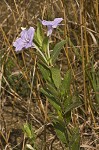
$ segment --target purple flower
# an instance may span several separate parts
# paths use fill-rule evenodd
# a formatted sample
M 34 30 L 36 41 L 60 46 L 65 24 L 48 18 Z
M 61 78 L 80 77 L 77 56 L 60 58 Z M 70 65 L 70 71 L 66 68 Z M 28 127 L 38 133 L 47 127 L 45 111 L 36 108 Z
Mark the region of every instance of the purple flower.
M 33 46 L 33 40 L 35 29 L 32 27 L 31 27 L 27 30 L 28 29 L 24 29 L 21 33 L 21 35 L 19 39 L 18 37 L 14 43 L 13 41 L 13 46 L 15 47 L 15 51 L 20 51 L 25 48 L 27 49 L 28 48 Z
M 43 25 L 47 26 L 48 29 L 47 36 L 50 36 L 52 34 L 53 28 L 57 28 L 57 27 L 59 24 L 63 19 L 64 18 L 55 18 L 54 21 L 47 21 L 45 20 L 41 21 Z

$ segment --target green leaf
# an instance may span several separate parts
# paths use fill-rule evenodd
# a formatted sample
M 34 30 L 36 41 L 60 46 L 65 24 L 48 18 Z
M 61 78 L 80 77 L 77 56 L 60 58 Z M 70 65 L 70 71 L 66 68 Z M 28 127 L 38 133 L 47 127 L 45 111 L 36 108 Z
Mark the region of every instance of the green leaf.
M 52 95 L 56 98 L 58 97 L 59 99 L 59 94 L 55 87 L 52 87 L 54 86 L 50 83 L 46 83 L 47 87 Z
M 37 38 L 40 44 L 41 45 L 42 45 L 43 39 L 43 37 L 42 26 L 40 22 L 38 22 L 37 25 Z
M 82 104 L 79 100 L 79 102 L 75 102 L 67 106 L 67 108 L 65 108 L 65 110 L 64 115 L 65 115 L 70 111 L 75 108 L 81 105 Z
M 32 126 L 30 124 L 26 123 L 25 125 L 24 123 L 23 130 L 27 137 L 31 139 L 35 139 L 35 135 L 33 131 Z
M 80 138 L 79 129 L 78 128 L 74 128 L 72 132 L 73 134 L 72 133 L 71 146 L 71 150 L 80 150 Z
M 51 69 L 52 77 L 53 81 L 56 87 L 56 88 L 60 88 L 59 87 L 61 83 L 61 79 L 60 70 L 57 68 L 51 68 L 50 71 Z
M 65 134 L 65 126 L 63 122 L 62 124 L 59 120 L 59 122 L 55 120 L 54 120 L 53 124 L 57 135 L 60 140 L 64 143 L 66 144 L 66 138 L 64 132 Z
M 45 81 L 48 80 L 46 81 L 50 81 L 50 72 L 49 68 L 46 67 L 46 66 L 39 64 L 38 65 L 40 70 Z
M 63 81 L 62 79 L 62 83 L 60 87 L 61 95 L 63 95 L 67 94 L 68 95 L 70 91 L 70 87 L 71 79 L 71 72 L 72 71 L 68 70 L 65 75 Z
M 66 42 L 66 40 L 62 40 L 62 41 L 56 44 L 51 54 L 51 60 L 53 64 L 54 64 L 61 50 Z
M 50 91 L 46 89 L 41 88 L 41 90 L 40 91 L 47 97 L 49 101 L 52 105 L 57 111 L 61 109 L 60 107 L 60 103 L 55 99 L 53 95 L 51 95 Z
M 42 44 L 42 49 L 46 54 L 47 52 L 47 50 L 49 42 L 49 37 L 45 37 Z
M 65 111 L 73 102 L 72 101 L 72 96 L 70 95 L 66 95 L 68 96 L 64 97 L 63 102 Z
M 32 136 L 31 131 L 28 125 L 29 124 L 24 124 L 24 129 L 23 129 L 25 132 L 27 136 L 27 137 L 31 138 Z
M 40 22 L 38 22 L 37 25 L 37 29 L 34 35 L 34 41 L 39 48 L 42 47 L 42 44 L 44 36 L 42 30 L 42 26 Z

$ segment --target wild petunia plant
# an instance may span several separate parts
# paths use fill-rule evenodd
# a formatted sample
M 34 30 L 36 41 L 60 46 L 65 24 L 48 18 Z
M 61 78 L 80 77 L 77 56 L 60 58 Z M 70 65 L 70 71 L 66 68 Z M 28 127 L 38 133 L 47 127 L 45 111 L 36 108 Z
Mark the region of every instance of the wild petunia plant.
M 37 51 L 38 60 L 38 66 L 45 84 L 40 90 L 49 101 L 52 106 L 53 106 L 55 110 L 55 114 L 51 116 L 53 121 L 53 125 L 55 130 L 58 137 L 69 150 L 79 150 L 79 141 L 80 143 L 79 131 L 77 127 L 69 129 L 69 127 L 68 126 L 71 120 L 71 110 L 78 106 L 82 104 L 81 103 L 78 96 L 75 96 L 74 93 L 71 93 L 71 82 L 72 78 L 71 71 L 67 71 L 63 78 L 62 79 L 60 70 L 56 64 L 57 57 L 58 57 L 61 50 L 65 44 L 67 40 L 63 40 L 58 43 L 54 46 L 52 50 L 50 50 L 50 37 L 54 28 L 56 28 L 63 19 L 61 18 L 55 18 L 54 21 L 48 21 L 44 20 L 39 22 L 37 26 L 37 30 L 36 30 L 32 27 L 31 26 L 28 30 L 26 29 L 21 32 L 21 37 L 16 40 L 13 44 L 14 47 L 16 47 L 15 51 L 19 51 L 25 48 L 25 49 L 34 47 Z M 42 28 L 41 24 L 48 27 L 47 36 L 44 36 L 44 33 L 42 32 Z

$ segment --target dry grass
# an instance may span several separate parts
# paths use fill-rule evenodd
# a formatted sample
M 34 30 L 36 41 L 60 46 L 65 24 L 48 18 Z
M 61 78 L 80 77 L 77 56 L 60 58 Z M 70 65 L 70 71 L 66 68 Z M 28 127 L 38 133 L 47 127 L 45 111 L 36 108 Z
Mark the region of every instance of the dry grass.
M 98 83 L 99 79 L 99 8 L 99 4 L 98 0 L 68 0 L 41 0 L 22 0 L 21 2 L 18 0 L 8 0 L 10 1 L 3 0 L 0 4 L 0 114 L 0 150 L 24 150 L 25 145 L 27 140 L 22 131 L 22 127 L 26 122 L 31 123 L 37 135 L 36 143 L 39 150 L 47 149 L 50 150 L 65 150 L 61 142 L 59 141 L 54 132 L 51 120 L 49 118 L 49 114 L 54 111 L 52 107 L 48 104 L 39 91 L 39 86 L 43 84 L 39 71 L 37 67 L 37 59 L 32 51 L 25 50 L 22 54 L 16 54 L 13 47 L 12 48 L 12 43 L 16 38 L 19 35 L 21 27 L 34 26 L 36 29 L 36 23 L 38 18 L 47 19 L 52 19 L 56 17 L 63 17 L 64 21 L 60 31 L 53 32 L 53 39 L 56 43 L 60 39 L 67 39 L 66 46 L 62 52 L 58 61 L 57 62 L 60 66 L 62 73 L 66 72 L 68 68 L 71 68 L 74 78 L 75 88 L 79 94 L 84 105 L 74 110 L 73 109 L 71 126 L 79 125 L 80 130 L 81 142 L 81 150 L 99 150 L 99 87 Z M 44 125 L 46 121 L 46 131 Z M 64 36 L 61 36 L 61 33 L 64 33 Z

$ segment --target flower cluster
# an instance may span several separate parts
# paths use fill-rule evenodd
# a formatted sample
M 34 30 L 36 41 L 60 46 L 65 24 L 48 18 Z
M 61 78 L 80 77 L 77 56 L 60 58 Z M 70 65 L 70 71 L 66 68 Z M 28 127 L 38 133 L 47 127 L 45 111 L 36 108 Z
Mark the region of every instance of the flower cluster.
M 20 51 L 25 48 L 26 49 L 34 46 L 33 41 L 35 30 L 33 27 L 30 27 L 27 31 L 27 29 L 22 30 L 21 35 L 20 33 L 20 38 L 17 38 L 15 42 L 13 42 L 13 46 L 15 47 L 15 51 L 17 52 Z M 47 26 L 48 29 L 47 36 L 50 36 L 51 35 L 54 28 L 58 28 L 57 27 L 59 24 L 63 19 L 61 18 L 56 18 L 52 21 L 47 21 L 45 20 L 41 21 L 42 25 Z

